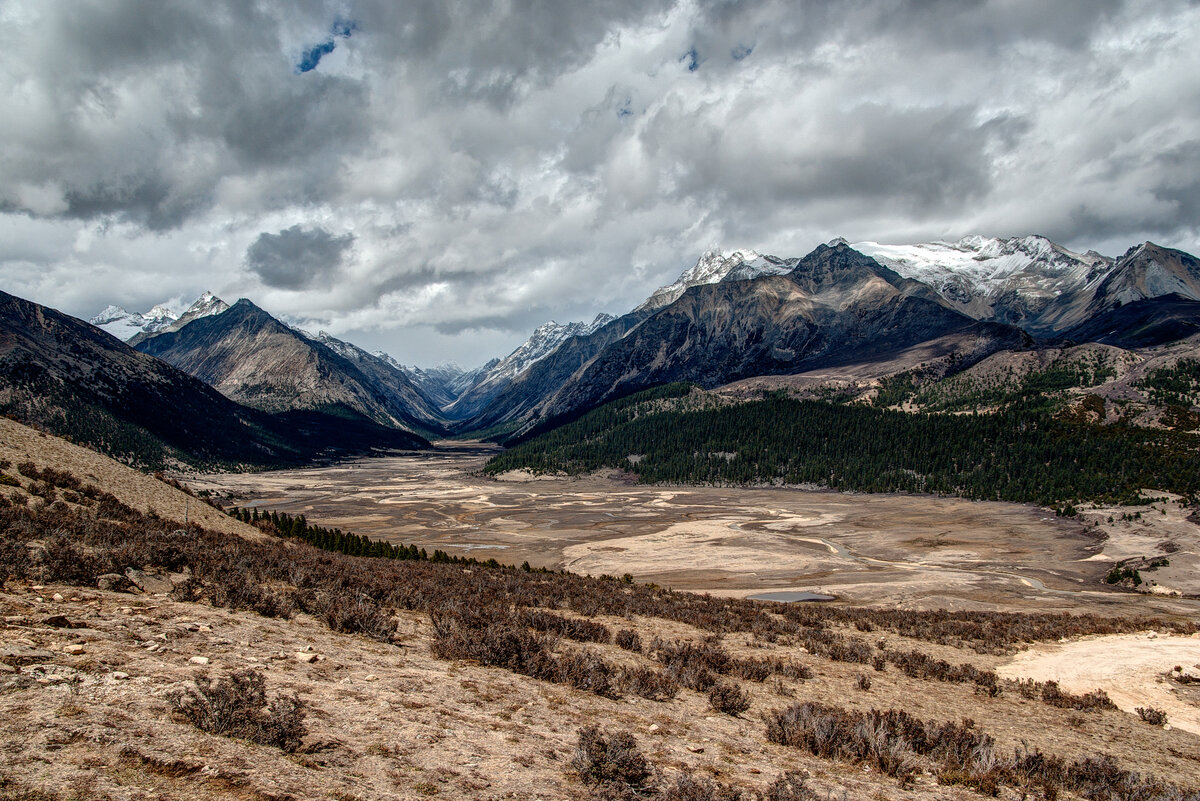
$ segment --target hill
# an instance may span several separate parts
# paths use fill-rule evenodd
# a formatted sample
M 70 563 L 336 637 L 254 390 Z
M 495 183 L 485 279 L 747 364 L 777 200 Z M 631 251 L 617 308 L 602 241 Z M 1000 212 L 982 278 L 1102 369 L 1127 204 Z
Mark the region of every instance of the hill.
M 274 416 L 237 404 L 199 380 L 154 357 L 139 352 L 93 326 L 49 308 L 0 292 L 0 412 L 58 433 L 131 463 L 156 466 L 175 461 L 196 465 L 267 465 L 292 464 L 338 453 L 365 452 L 373 448 L 427 447 L 427 443 L 416 435 L 382 427 L 359 416 L 298 412 Z
M 1013 652 L 1088 636 L 1157 632 L 1144 649 L 1190 643 L 1194 622 L 1093 615 L 920 612 L 772 603 L 698 596 L 617 580 L 482 564 L 351 557 L 279 537 L 287 527 L 259 521 L 269 537 L 256 541 L 141 512 L 82 484 L 74 449 L 65 448 L 57 469 L 36 480 L 4 466 L 0 494 L 0 726 L 6 742 L 0 793 L 29 801 L 150 796 L 203 799 L 372 797 L 380 799 L 546 797 L 802 801 L 820 797 L 958 799 L 994 796 L 1174 799 L 1200 785 L 1200 741 L 1185 729 L 1148 724 L 1094 687 L 1066 687 L 1014 673 Z M 162 580 L 113 590 L 111 575 L 127 568 Z
M 346 410 L 383 426 L 406 428 L 413 431 L 442 431 L 438 412 L 403 372 L 381 359 L 345 343 L 314 340 L 287 326 L 244 298 L 222 313 L 193 320 L 177 330 L 167 330 L 141 340 L 136 347 L 204 381 L 234 401 L 268 412 Z

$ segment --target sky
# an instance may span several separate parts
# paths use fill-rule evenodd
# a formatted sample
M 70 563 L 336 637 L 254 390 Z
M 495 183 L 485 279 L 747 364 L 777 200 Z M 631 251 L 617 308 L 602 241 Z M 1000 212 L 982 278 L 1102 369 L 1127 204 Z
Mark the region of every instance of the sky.
M 141 312 L 164 300 L 182 306 L 209 289 L 230 302 L 244 296 L 278 317 L 423 366 L 449 360 L 468 368 L 513 349 L 540 323 L 624 313 L 712 249 L 746 248 L 789 258 L 835 237 L 899 244 L 967 236 L 1042 234 L 1067 247 L 1116 255 L 1145 240 L 1200 253 L 1200 3 L 1168 0 L 669 1 L 665 0 L 371 0 L 262 2 L 102 0 L 0 0 L 0 289 L 87 318 L 111 303 Z

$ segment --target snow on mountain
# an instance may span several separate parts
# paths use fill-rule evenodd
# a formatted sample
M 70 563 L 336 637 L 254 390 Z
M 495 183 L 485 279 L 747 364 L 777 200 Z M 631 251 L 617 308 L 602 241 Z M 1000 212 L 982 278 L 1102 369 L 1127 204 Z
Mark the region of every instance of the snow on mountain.
M 225 302 L 207 290 L 202 296 L 181 312 L 179 305 L 170 301 L 158 304 L 147 312 L 130 312 L 118 306 L 110 305 L 89 320 L 90 323 L 127 342 L 141 334 L 154 334 L 168 330 L 176 330 L 195 319 L 220 313 L 230 308 Z
M 601 313 L 590 323 L 579 321 L 560 324 L 552 320 L 539 326 L 525 342 L 488 371 L 486 381 L 515 377 L 532 365 L 553 353 L 564 341 L 573 336 L 587 336 L 615 319 L 612 315 Z
M 970 235 L 953 243 L 940 241 L 909 245 L 887 245 L 865 241 L 850 246 L 906 277 L 928 284 L 948 300 L 972 308 L 967 312 L 977 317 L 1001 298 L 1017 296 L 1034 305 L 1047 302 L 1061 295 L 1079 290 L 1095 279 L 1112 265 L 1113 261 L 1092 251 L 1084 254 L 1074 253 L 1038 235 L 1004 239 Z
M 531 366 L 553 354 L 570 337 L 590 335 L 617 318 L 606 313 L 600 313 L 589 323 L 581 321 L 560 324 L 555 321 L 550 321 L 538 327 L 528 339 L 503 359 L 492 361 L 478 369 L 451 404 L 442 410 L 468 416 L 478 412 L 488 399 L 503 391 L 514 379 Z
M 748 280 L 768 275 L 779 275 L 787 273 L 794 267 L 796 260 L 784 260 L 771 256 L 761 255 L 751 250 L 736 250 L 729 253 L 717 251 L 706 251 L 694 266 L 684 271 L 674 283 L 661 287 L 639 306 L 637 310 L 657 310 L 676 301 L 689 287 L 735 280 Z
M 229 309 L 229 305 L 210 291 L 206 291 L 187 308 L 171 325 L 172 330 L 176 330 L 186 324 L 196 319 L 216 315 Z
M 165 329 L 178 319 L 178 313 L 165 304 L 158 304 L 145 313 L 131 312 L 112 304 L 88 321 L 123 341 L 127 341 L 140 333 L 156 333 Z

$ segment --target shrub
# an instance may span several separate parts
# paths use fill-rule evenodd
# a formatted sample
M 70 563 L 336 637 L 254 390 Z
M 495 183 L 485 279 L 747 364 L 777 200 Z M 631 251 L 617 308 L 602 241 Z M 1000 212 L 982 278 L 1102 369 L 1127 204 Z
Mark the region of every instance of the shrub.
M 169 698 L 174 711 L 203 731 L 225 736 L 242 738 L 290 752 L 296 751 L 307 731 L 303 723 L 305 715 L 304 702 L 294 695 L 277 697 L 267 705 L 264 676 L 256 671 L 246 670 L 232 673 L 214 681 L 205 677 L 197 681 L 195 690 L 178 692 Z
M 633 652 L 641 652 L 643 648 L 641 640 L 639 636 L 635 631 L 628 629 L 622 629 L 617 631 L 615 638 L 615 644 L 622 649 Z
M 631 733 L 623 731 L 604 733 L 596 726 L 588 726 L 578 730 L 578 744 L 571 761 L 571 767 L 583 783 L 594 788 L 610 788 L 617 791 L 641 795 L 652 793 L 654 776 L 651 766 L 638 749 L 636 741 Z
M 711 688 L 708 695 L 710 706 L 717 712 L 736 716 L 750 709 L 751 702 L 748 694 L 732 683 L 718 683 Z
M 862 673 L 857 674 L 857 675 L 855 684 L 858 690 L 867 691 L 871 689 L 872 683 L 870 677 Z
M 739 789 L 731 786 L 716 782 L 704 777 L 697 778 L 688 772 L 679 776 L 674 783 L 655 795 L 655 801 L 740 801 L 745 797 L 743 792 Z
M 767 789 L 762 801 L 821 801 L 821 798 L 817 792 L 808 786 L 806 777 L 798 771 L 788 771 L 777 778 Z
M 660 701 L 669 700 L 677 695 L 679 688 L 679 683 L 663 672 L 644 667 L 635 667 L 622 670 L 619 677 L 618 682 L 623 691 L 651 700 Z
M 1149 724 L 1159 726 L 1167 723 L 1167 714 L 1162 710 L 1151 707 L 1139 707 L 1134 709 L 1141 719 Z

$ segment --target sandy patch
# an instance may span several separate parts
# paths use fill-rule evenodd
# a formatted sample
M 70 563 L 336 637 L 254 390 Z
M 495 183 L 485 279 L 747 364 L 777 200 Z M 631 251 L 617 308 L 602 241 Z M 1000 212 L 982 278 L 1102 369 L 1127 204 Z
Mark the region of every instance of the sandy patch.
M 1200 662 L 1200 637 L 1186 637 L 1134 634 L 1093 637 L 1062 644 L 1033 646 L 996 670 L 1005 678 L 1033 678 L 1040 681 L 1053 680 L 1070 692 L 1079 693 L 1103 689 L 1120 709 L 1133 714 L 1137 707 L 1152 707 L 1166 711 L 1171 726 L 1200 735 L 1200 707 L 1184 698 L 1178 687 L 1164 677 L 1176 664 L 1188 668 Z

